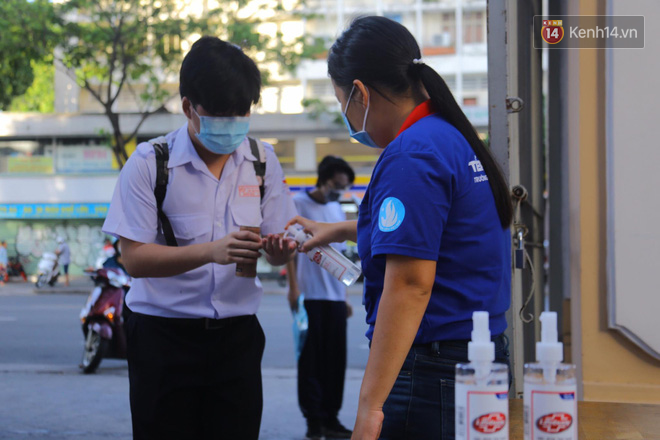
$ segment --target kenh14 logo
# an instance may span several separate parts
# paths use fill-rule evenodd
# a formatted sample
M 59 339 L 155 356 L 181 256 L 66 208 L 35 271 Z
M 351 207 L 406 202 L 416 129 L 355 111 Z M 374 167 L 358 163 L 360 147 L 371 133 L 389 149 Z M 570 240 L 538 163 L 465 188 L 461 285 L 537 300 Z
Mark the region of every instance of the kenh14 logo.
M 558 44 L 564 37 L 563 20 L 543 20 L 543 25 L 541 31 L 542 37 L 545 42 L 549 44 Z

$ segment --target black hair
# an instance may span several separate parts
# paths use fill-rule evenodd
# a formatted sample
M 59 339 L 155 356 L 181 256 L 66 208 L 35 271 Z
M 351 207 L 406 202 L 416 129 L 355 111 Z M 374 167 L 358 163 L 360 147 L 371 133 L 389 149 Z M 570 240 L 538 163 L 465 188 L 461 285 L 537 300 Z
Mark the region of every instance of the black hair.
M 213 115 L 220 116 L 241 116 L 247 114 L 253 105 L 259 102 L 261 86 L 261 75 L 255 63 L 238 46 L 210 36 L 204 36 L 195 42 L 183 61 L 180 70 L 180 82 L 179 89 L 181 97 L 186 97 L 195 105 L 201 104 L 206 111 Z
M 316 186 L 319 187 L 331 179 L 338 173 L 343 173 L 347 175 L 351 185 L 355 179 L 355 175 L 354 171 L 348 163 L 343 159 L 339 157 L 328 155 L 322 159 L 318 166 L 318 178 Z
M 433 110 L 451 124 L 463 135 L 480 161 L 488 178 L 495 201 L 502 227 L 506 228 L 511 224 L 513 213 L 512 205 L 507 182 L 498 165 L 457 103 L 442 77 L 431 67 L 423 63 L 416 64 L 412 60 L 421 59 L 420 49 L 412 34 L 402 25 L 385 17 L 369 16 L 356 18 L 331 47 L 328 58 L 328 73 L 334 83 L 348 94 L 356 78 L 388 99 L 379 89 L 398 95 L 411 91 L 414 95 L 421 96 L 424 88 L 430 97 Z

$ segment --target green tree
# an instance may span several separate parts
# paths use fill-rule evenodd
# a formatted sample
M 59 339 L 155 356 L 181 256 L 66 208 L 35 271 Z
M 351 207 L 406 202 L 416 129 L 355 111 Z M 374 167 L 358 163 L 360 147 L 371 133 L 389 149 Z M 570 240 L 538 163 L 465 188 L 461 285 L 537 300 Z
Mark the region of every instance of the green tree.
M 54 77 L 55 69 L 52 56 L 45 58 L 43 62 L 39 62 L 32 60 L 31 64 L 34 74 L 34 80 L 32 84 L 23 95 L 14 98 L 8 108 L 8 111 L 15 112 L 29 112 L 50 113 L 54 113 Z
M 43 61 L 45 57 L 51 55 L 56 36 L 53 29 L 53 25 L 56 21 L 53 6 L 48 0 L 1 0 L 0 5 L 0 110 L 7 110 L 10 104 L 15 97 L 23 95 L 33 83 L 35 77 L 34 70 L 35 63 Z
M 311 56 L 309 47 L 317 47 L 316 40 L 307 45 L 304 38 L 284 43 L 281 33 L 272 38 L 257 32 L 257 27 L 262 21 L 266 6 L 255 7 L 247 0 L 220 1 L 218 8 L 204 10 L 201 14 L 191 15 L 191 6 L 208 5 L 210 1 L 172 0 L 67 0 L 60 5 L 58 14 L 63 20 L 58 59 L 73 79 L 101 105 L 112 126 L 113 152 L 121 167 L 128 158 L 125 146 L 135 138 L 144 121 L 154 113 L 166 111 L 165 105 L 174 96 L 163 85 L 174 83 L 182 58 L 181 42 L 189 41 L 192 35 L 214 35 L 243 47 L 246 52 L 265 62 L 277 62 L 291 70 L 302 56 Z M 117 99 L 125 94 L 133 97 L 140 114 L 139 123 L 126 132 L 122 129 L 116 107 Z

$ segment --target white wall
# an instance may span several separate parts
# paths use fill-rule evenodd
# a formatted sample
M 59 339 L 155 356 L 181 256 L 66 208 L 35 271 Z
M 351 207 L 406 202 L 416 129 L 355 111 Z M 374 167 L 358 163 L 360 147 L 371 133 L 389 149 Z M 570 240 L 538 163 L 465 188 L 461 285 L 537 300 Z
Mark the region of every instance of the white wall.
M 660 288 L 658 284 L 658 270 L 660 262 L 660 151 L 656 126 L 658 122 L 657 110 L 660 94 L 655 86 L 660 68 L 660 30 L 649 18 L 660 16 L 660 3 L 655 0 L 630 0 L 625 2 L 610 0 L 610 15 L 645 15 L 645 49 L 620 49 L 607 51 L 607 163 L 608 197 L 608 268 L 609 326 L 619 330 L 656 358 L 660 359 L 660 328 L 658 324 L 658 315 L 660 311 Z
M 37 175 L 15 177 L 4 175 L 0 180 L 0 204 L 62 203 L 110 203 L 118 175 L 96 175 L 90 176 Z

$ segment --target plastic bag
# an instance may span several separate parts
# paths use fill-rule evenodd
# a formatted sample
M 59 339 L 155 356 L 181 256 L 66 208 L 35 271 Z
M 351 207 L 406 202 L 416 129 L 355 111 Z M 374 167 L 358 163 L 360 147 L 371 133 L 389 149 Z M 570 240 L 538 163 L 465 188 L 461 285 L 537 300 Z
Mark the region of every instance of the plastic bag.
M 292 311 L 293 317 L 293 327 L 294 349 L 296 357 L 296 362 L 299 358 L 304 345 L 308 327 L 308 317 L 304 305 L 304 296 L 302 293 L 298 299 L 298 311 Z

